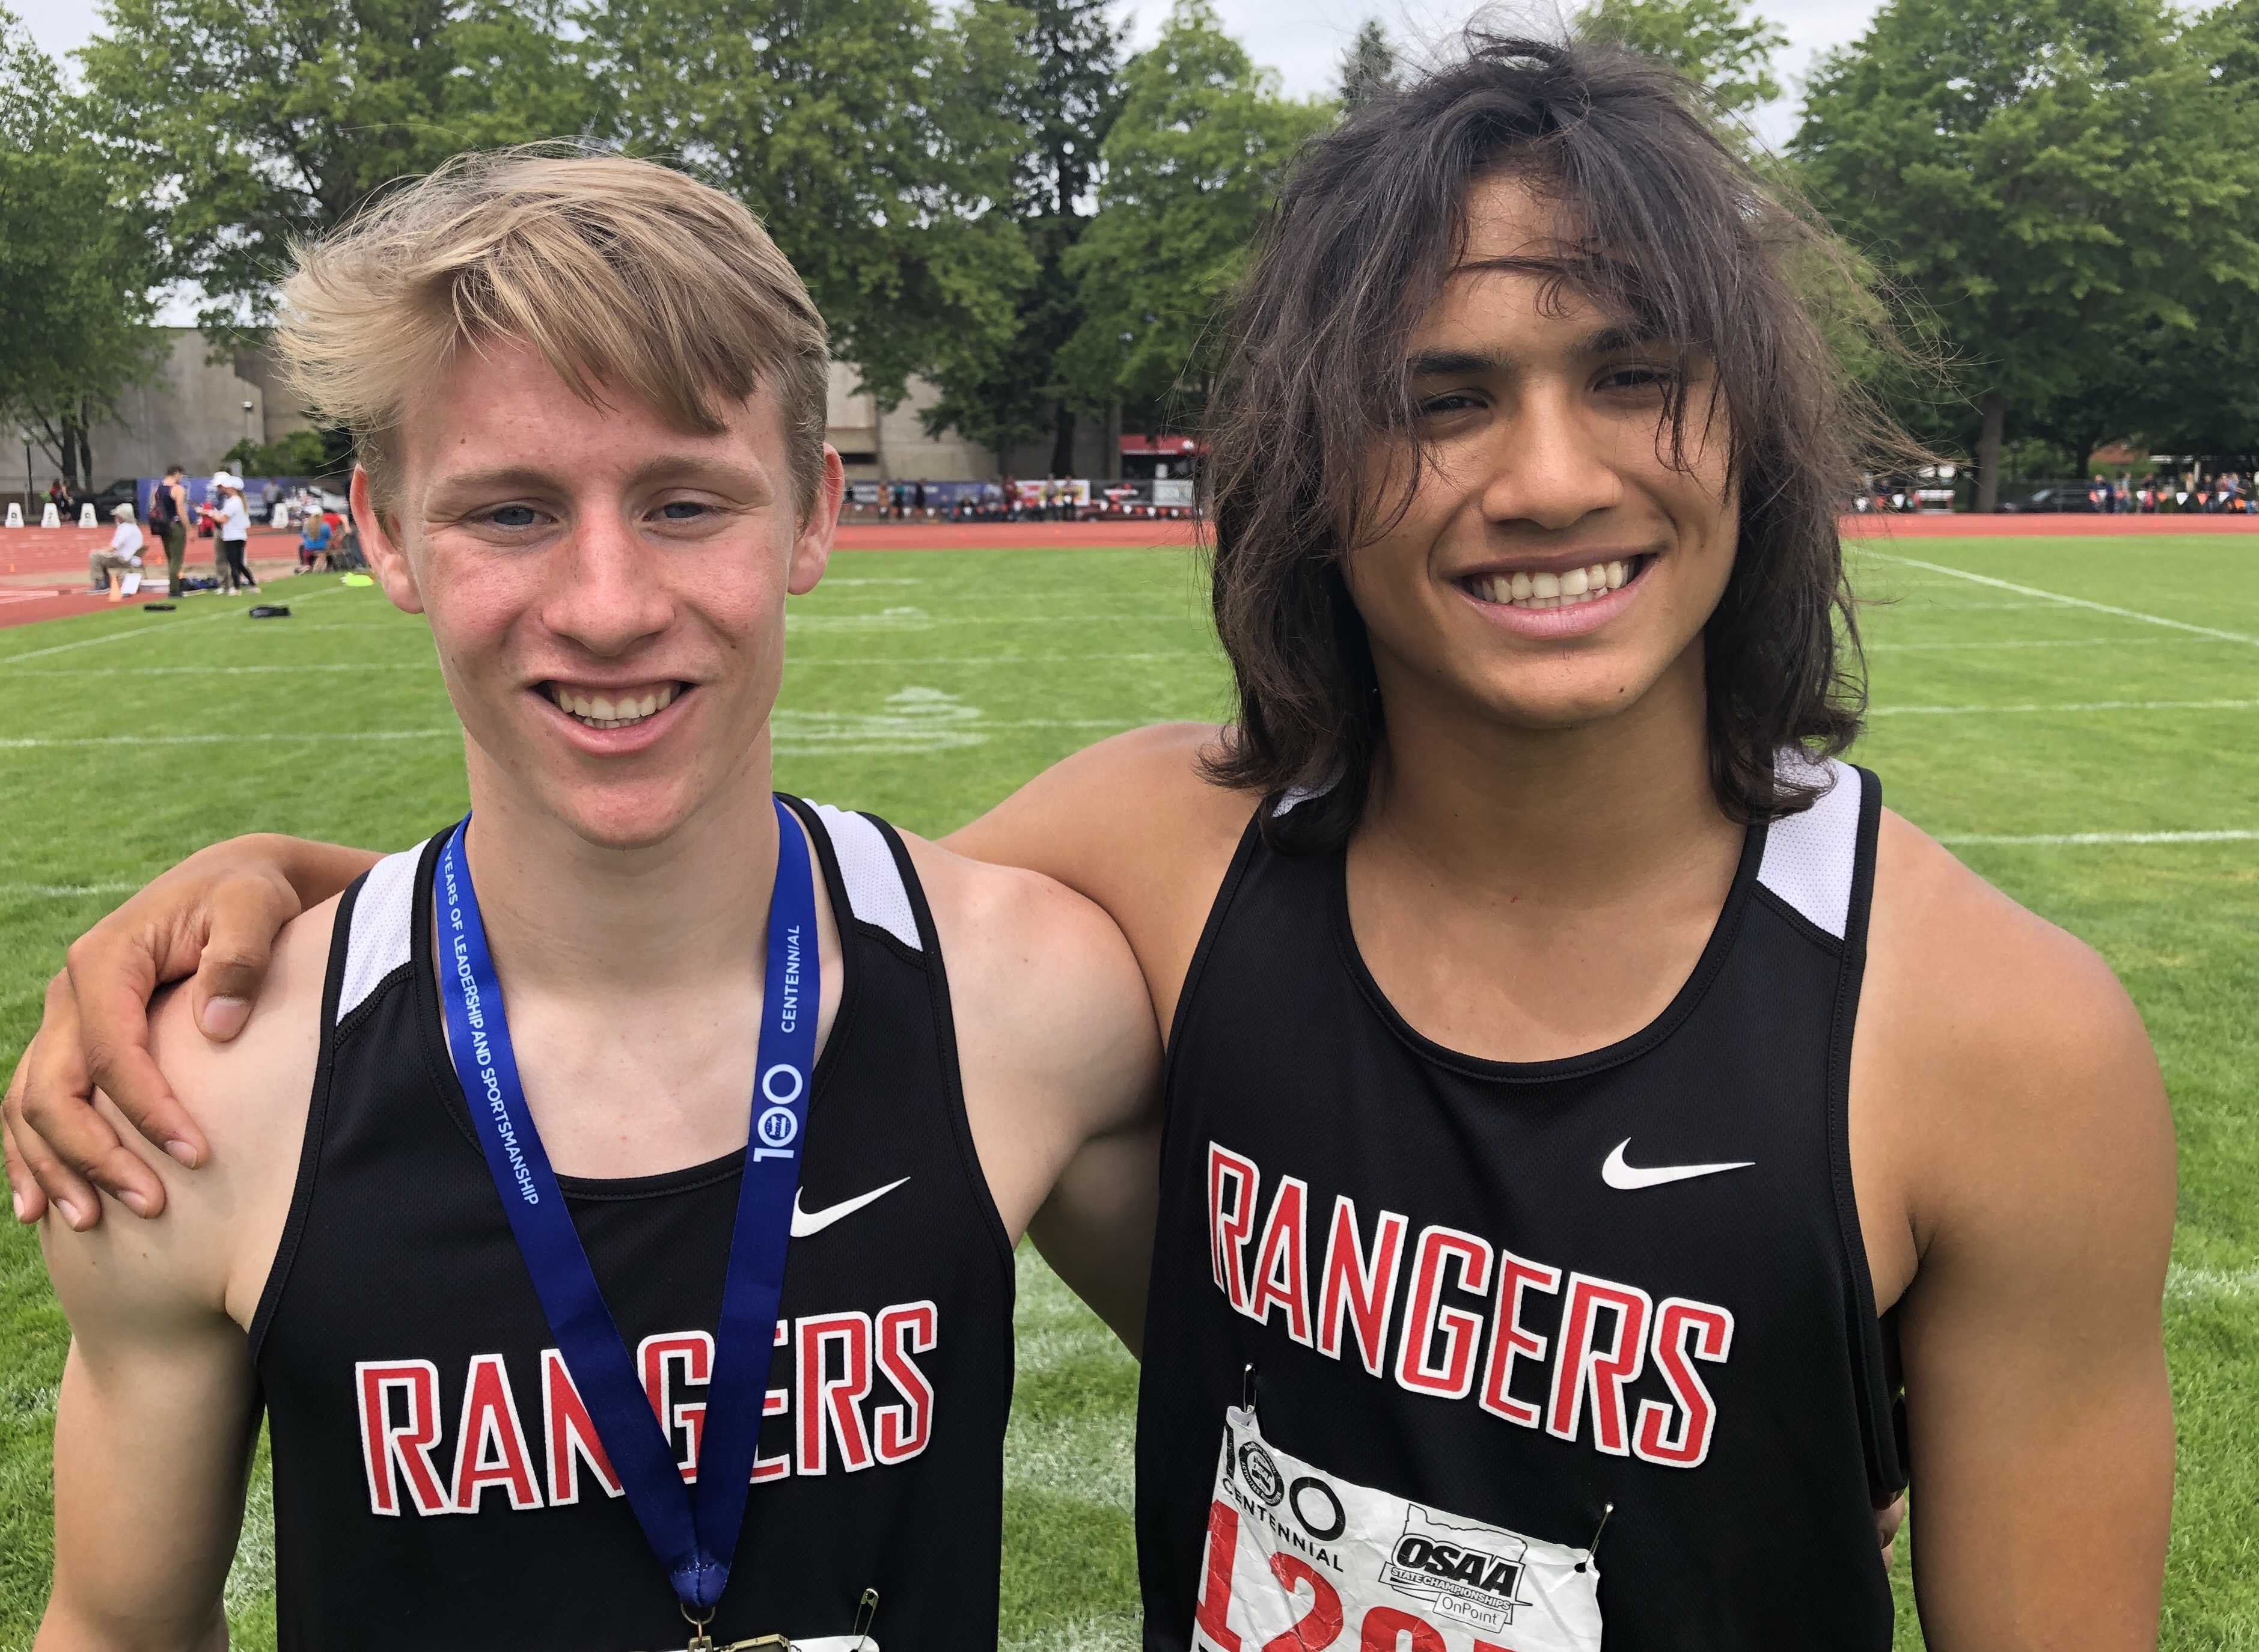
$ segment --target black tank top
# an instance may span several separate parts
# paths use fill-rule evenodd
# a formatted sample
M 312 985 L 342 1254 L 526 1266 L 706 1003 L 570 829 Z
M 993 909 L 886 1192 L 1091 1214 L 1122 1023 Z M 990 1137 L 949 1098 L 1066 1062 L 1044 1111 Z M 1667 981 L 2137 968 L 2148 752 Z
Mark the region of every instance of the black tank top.
M 279 1644 L 284 1648 L 534 1647 L 560 1652 L 682 1647 L 688 1632 L 664 1572 L 616 1487 L 553 1344 L 472 1129 L 446 1047 L 431 953 L 434 840 L 373 867 L 343 898 L 329 967 L 323 1043 L 293 1206 L 250 1335 L 271 1427 Z M 803 806 L 841 933 L 844 991 L 816 1076 L 760 1449 L 732 1575 L 713 1628 L 721 1641 L 780 1632 L 803 1642 L 850 1633 L 866 1588 L 880 1595 L 870 1633 L 878 1648 L 988 1652 L 996 1639 L 1003 1435 L 1013 1381 L 1011 1251 L 975 1155 L 963 1107 L 946 982 L 931 917 L 900 839 L 870 817 Z M 631 1179 L 559 1178 L 595 1272 L 688 1473 L 695 1454 L 743 1152 L 690 1169 Z
M 1137 1526 L 1147 1643 L 1156 1652 L 1231 1642 L 1194 1632 L 1203 1591 L 1225 1587 L 1210 1542 L 1212 1499 L 1220 1529 L 1275 1526 L 1277 1546 L 1308 1556 L 1315 1535 L 1346 1597 L 1386 1569 L 1430 1634 L 1392 1616 L 1362 1644 L 1438 1649 L 1469 1624 L 1514 1620 L 1509 1535 L 1592 1552 L 1607 1652 L 1746 1652 L 1755 1647 L 1885 1650 L 1893 1613 L 1871 1514 L 1904 1481 L 1895 1428 L 1895 1343 L 1878 1321 L 1858 1228 L 1845 1142 L 1849 1058 L 1863 957 L 1880 796 L 1873 776 L 1835 764 L 1833 789 L 1809 811 L 1749 830 L 1731 890 L 1700 962 L 1669 1008 L 1646 1029 L 1610 1047 L 1567 1059 L 1499 1064 L 1457 1054 L 1420 1036 L 1390 1006 L 1365 967 L 1350 932 L 1343 853 L 1288 858 L 1270 849 L 1252 822 L 1218 894 L 1181 996 L 1168 1057 L 1162 1200 L 1140 1395 Z M 1324 1476 L 1416 1505 L 1359 1560 L 1349 1495 L 1296 1481 L 1292 1497 L 1264 1445 L 1228 1500 L 1218 1474 L 1227 1411 L 1252 1386 L 1261 1441 Z M 1355 1652 L 1359 1632 L 1337 1607 L 1318 1622 Z M 1474 1645 L 1528 1646 L 1511 1628 L 1477 1634 Z M 1483 1616 L 1486 1577 L 1505 1616 Z

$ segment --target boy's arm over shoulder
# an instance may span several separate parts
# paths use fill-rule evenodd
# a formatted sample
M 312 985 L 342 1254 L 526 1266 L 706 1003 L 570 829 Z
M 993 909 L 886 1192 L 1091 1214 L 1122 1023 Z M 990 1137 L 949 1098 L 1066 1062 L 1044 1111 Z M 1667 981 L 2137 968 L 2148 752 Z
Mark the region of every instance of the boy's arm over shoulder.
M 1206 777 L 1201 759 L 1225 734 L 1214 724 L 1158 724 L 1105 739 L 1057 763 L 946 840 L 947 848 L 977 860 L 1033 869 L 1080 894 L 1104 909 L 1126 936 L 1150 984 L 1157 1013 L 1165 1026 L 1208 910 L 1255 804 L 1252 795 L 1222 788 Z
M 51 1215 L 40 1230 L 48 1271 L 74 1334 L 58 1402 L 54 1449 L 55 1557 L 53 1589 L 36 1646 L 41 1649 L 224 1647 L 221 1593 L 236 1541 L 257 1416 L 256 1385 L 245 1334 L 279 1242 L 296 1175 L 318 1048 L 320 1004 L 332 905 L 323 906 L 284 930 L 265 993 L 241 1036 L 227 1046 L 211 1045 L 191 1023 L 188 994 L 171 993 L 153 1015 L 153 1050 L 206 1125 L 212 1149 L 207 1167 L 192 1174 L 129 1132 L 125 1138 L 167 1186 L 171 1215 L 163 1223 L 107 1222 L 79 1233 Z
M 2160 1072 L 2138 1012 L 2106 964 L 2086 945 L 2015 905 L 1895 815 L 1885 817 L 1866 986 L 1853 1058 L 1854 1164 L 1865 1153 L 1892 1193 L 1867 1233 L 1871 1256 L 1900 1246 L 1913 1267 L 1899 1307 L 1914 1491 L 1914 1581 L 1928 1640 L 1936 1649 L 2155 1647 L 2172 1487 L 2174 1439 L 2161 1321 L 2176 1197 L 2173 1128 Z
M 1115 922 L 1089 901 L 1045 876 L 973 860 L 904 834 L 933 910 L 948 973 L 966 1107 L 980 1164 L 1009 1235 L 1030 1232 L 1051 1264 L 1134 1349 L 1142 1318 L 1152 1220 L 1158 1133 L 1159 1039 L 1138 965 Z

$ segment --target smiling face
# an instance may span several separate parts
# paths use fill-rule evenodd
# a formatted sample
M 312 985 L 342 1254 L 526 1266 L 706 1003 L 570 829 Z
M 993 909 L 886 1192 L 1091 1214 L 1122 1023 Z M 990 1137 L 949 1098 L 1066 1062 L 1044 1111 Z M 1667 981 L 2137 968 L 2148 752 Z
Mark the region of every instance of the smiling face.
M 811 590 L 825 566 L 842 487 L 838 456 L 826 447 L 823 484 L 803 515 L 795 505 L 783 420 L 766 388 L 734 408 L 720 434 L 685 434 L 629 396 L 608 393 L 601 407 L 580 399 L 531 346 L 505 341 L 463 352 L 403 409 L 386 496 L 375 499 L 366 471 L 355 471 L 352 499 L 374 568 L 396 606 L 427 615 L 449 693 L 467 732 L 474 800 L 502 798 L 553 816 L 589 844 L 621 849 L 656 844 L 717 800 L 756 798 L 767 788 L 767 722 L 781 679 L 785 597 Z
M 1697 352 L 1689 364 L 1671 341 L 1651 339 L 1520 261 L 1558 261 L 1555 211 L 1518 181 L 1495 178 L 1472 191 L 1465 253 L 1408 341 L 1409 389 L 1424 457 L 1405 513 L 1350 551 L 1344 573 L 1368 633 L 1384 702 L 1394 711 L 1432 696 L 1493 725 L 1529 730 L 1569 730 L 1616 716 L 1664 683 L 1700 695 L 1701 632 L 1731 573 L 1739 526 L 1722 407 L 1713 419 L 1714 380 Z M 1363 477 L 1368 497 L 1400 500 L 1414 464 L 1411 443 L 1377 442 Z M 1673 374 L 1687 373 L 1683 452 L 1674 463 L 1667 399 Z

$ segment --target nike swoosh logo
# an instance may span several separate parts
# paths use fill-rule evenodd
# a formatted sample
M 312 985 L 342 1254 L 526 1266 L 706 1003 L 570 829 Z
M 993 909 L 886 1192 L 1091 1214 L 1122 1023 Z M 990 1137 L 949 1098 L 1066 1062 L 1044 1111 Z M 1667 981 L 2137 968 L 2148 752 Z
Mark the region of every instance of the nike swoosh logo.
M 1630 1138 L 1627 1138 L 1617 1145 L 1602 1165 L 1602 1178 L 1610 1188 L 1626 1191 L 1642 1189 L 1754 1166 L 1755 1161 L 1746 1161 L 1672 1166 L 1632 1167 L 1624 1159 Z
M 796 1191 L 790 1230 L 793 1238 L 808 1238 L 904 1185 L 910 1178 L 906 1177 L 859 1195 L 811 1213 L 805 1212 L 801 1207 L 800 1195 Z

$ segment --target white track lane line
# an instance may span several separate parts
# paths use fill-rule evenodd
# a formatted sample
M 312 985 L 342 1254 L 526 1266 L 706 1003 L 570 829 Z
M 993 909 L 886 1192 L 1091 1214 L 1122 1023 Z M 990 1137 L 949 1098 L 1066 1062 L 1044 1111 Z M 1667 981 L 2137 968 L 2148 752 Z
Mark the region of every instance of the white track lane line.
M 224 608 L 220 610 L 166 623 L 153 624 L 145 629 L 123 629 L 105 635 L 11 654 L 0 655 L 0 670 L 5 670 L 27 660 L 131 638 L 143 638 L 172 634 L 186 628 L 233 617 L 244 617 L 245 608 Z M 341 586 L 295 596 L 293 600 L 301 603 L 349 588 Z
M 2088 702 L 1985 704 L 1982 705 L 1891 705 L 1869 709 L 1868 716 L 1948 716 L 2188 710 L 2248 710 L 2259 709 L 2259 699 L 2217 699 L 2184 701 L 2099 701 Z
M 2259 1298 L 2259 1264 L 2237 1269 L 2175 1266 L 2170 1270 L 2166 1289 L 2167 1299 L 2212 1300 Z
M 2206 645 L 2227 642 L 2240 644 L 2241 639 L 2198 637 L 2134 635 L 2122 637 L 1976 641 L 1883 642 L 1862 641 L 1863 652 L 1991 652 L 2006 649 L 2120 647 L 2155 645 Z
M 2047 600 L 2051 602 L 2104 613 L 2217 639 L 2259 647 L 2259 637 L 2205 626 L 2016 583 L 1916 559 L 1871 550 L 1865 553 L 1885 561 L 1922 569 L 1984 586 Z
M 2200 844 L 2259 841 L 2259 830 L 2222 830 L 2144 832 L 2090 832 L 2063 834 L 1938 834 L 1935 840 L 1948 846 L 2099 846 Z
M 462 737 L 462 729 L 456 727 L 415 730 L 107 736 L 0 738 L 0 750 L 56 749 L 127 746 L 174 746 L 250 743 L 331 742 L 369 740 L 399 740 Z

